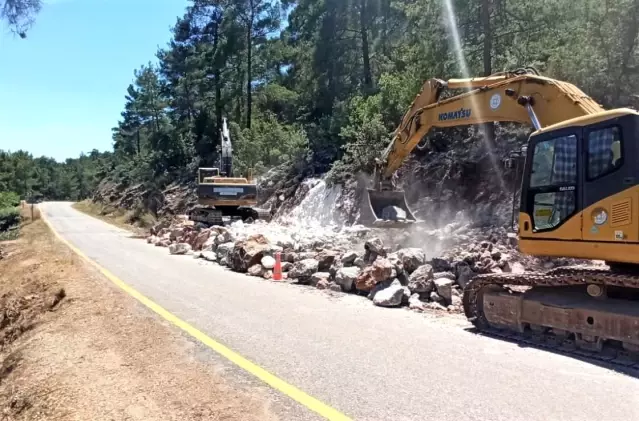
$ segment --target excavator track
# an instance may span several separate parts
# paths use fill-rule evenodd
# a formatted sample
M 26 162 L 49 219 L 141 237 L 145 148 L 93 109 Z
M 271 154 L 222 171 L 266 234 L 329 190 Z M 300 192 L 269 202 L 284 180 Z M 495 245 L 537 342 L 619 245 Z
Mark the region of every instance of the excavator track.
M 574 266 L 557 268 L 544 273 L 530 272 L 518 273 L 484 274 L 476 276 L 465 286 L 462 301 L 466 317 L 481 333 L 584 359 L 604 362 L 610 366 L 617 366 L 626 371 L 639 372 L 639 272 L 619 271 L 596 267 Z M 611 298 L 606 295 L 608 291 L 617 292 L 617 298 Z M 601 292 L 600 296 L 593 297 L 589 292 Z M 618 299 L 619 293 L 626 298 Z M 523 287 L 528 287 L 527 291 L 522 292 Z

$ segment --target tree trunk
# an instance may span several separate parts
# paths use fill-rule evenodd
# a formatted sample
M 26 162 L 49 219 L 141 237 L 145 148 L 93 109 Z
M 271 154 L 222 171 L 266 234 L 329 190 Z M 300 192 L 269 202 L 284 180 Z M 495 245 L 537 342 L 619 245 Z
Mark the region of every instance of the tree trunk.
M 218 58 L 219 38 L 219 30 L 220 16 L 216 15 L 215 26 L 214 24 L 213 34 L 214 56 L 213 55 L 214 75 L 215 105 L 215 115 L 216 127 L 218 131 L 221 130 L 223 115 L 222 103 L 221 82 L 220 78 L 221 74 L 220 70 L 221 66 Z
M 625 32 L 622 37 L 622 56 L 619 76 L 615 83 L 615 91 L 613 103 L 618 106 L 621 102 L 624 87 L 627 87 L 627 75 L 629 67 L 629 63 L 631 59 L 635 54 L 637 37 L 639 34 L 639 0 L 635 0 L 631 8 L 626 10 L 628 20 L 624 26 Z
M 252 34 L 254 18 L 254 0 L 249 0 L 250 8 L 250 13 L 247 28 L 247 82 L 246 86 L 247 90 L 246 119 L 246 126 L 249 130 L 251 128 L 252 110 Z
M 381 39 L 382 54 L 386 57 L 388 57 L 388 41 L 389 31 L 390 9 L 390 4 L 391 0 L 383 0 L 382 7 L 382 41 Z
M 373 86 L 370 62 L 370 56 L 368 36 L 368 31 L 367 20 L 368 16 L 367 9 L 367 0 L 360 0 L 360 29 L 362 46 L 364 81 L 364 89 L 366 94 L 370 94 L 372 90 Z
M 240 122 L 242 121 L 242 115 L 244 103 L 243 82 L 244 84 L 244 74 L 242 70 L 242 62 L 238 59 L 235 66 L 237 80 L 236 91 L 235 121 Z

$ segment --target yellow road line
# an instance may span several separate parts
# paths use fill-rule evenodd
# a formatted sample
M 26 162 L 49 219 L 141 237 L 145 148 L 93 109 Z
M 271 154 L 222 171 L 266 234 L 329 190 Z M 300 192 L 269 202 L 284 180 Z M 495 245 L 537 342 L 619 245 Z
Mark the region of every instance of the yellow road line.
M 109 271 L 90 258 L 61 236 L 53 227 L 41 211 L 42 218 L 49 228 L 59 240 L 86 261 L 95 267 L 106 277 L 121 289 L 166 320 L 184 331 L 222 356 L 275 389 L 296 401 L 305 407 L 325 418 L 332 421 L 351 421 L 351 419 L 340 412 L 281 379 L 227 347 L 216 341 L 204 333 L 163 308 L 121 280 Z

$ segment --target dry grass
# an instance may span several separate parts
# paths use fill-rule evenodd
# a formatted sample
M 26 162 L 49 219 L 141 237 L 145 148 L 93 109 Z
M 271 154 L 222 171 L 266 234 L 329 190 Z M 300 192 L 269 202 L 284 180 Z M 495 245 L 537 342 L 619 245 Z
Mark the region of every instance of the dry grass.
M 20 206 L 21 207 L 20 211 L 23 223 L 24 224 L 28 224 L 37 220 L 41 219 L 41 215 L 40 210 L 37 205 L 33 204 L 29 204 L 23 201 Z
M 141 235 L 145 234 L 157 221 L 153 215 L 147 212 L 141 211 L 125 210 L 100 204 L 87 199 L 73 204 L 72 207 L 84 213 L 102 220 L 123 229 L 131 231 Z
M 171 328 L 159 322 L 55 239 L 42 220 L 36 220 L 23 226 L 20 239 L 0 243 L 4 252 L 0 260 L 0 316 L 0 412 L 2 420 L 160 420 L 164 421 L 217 420 L 269 420 L 276 419 L 261 391 L 248 390 L 239 391 L 219 376 L 209 364 L 202 363 L 195 358 L 195 345 Z

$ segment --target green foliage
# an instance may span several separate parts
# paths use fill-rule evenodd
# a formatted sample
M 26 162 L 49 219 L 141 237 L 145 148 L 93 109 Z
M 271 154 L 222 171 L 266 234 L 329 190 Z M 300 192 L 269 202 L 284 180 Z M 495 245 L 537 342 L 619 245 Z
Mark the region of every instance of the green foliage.
M 19 196 L 16 193 L 8 191 L 0 191 L 0 234 L 19 224 L 20 220 L 20 213 L 18 207 L 20 200 Z
M 20 220 L 20 212 L 18 208 L 14 207 L 8 207 L 4 208 L 0 208 L 0 232 L 6 231 L 15 226 L 19 224 Z
M 22 198 L 37 195 L 52 199 L 81 199 L 90 196 L 98 182 L 105 177 L 119 185 L 143 184 L 156 190 L 176 181 L 194 180 L 197 166 L 219 166 L 220 131 L 224 117 L 229 120 L 234 153 L 234 176 L 244 175 L 251 168 L 259 175 L 274 166 L 288 165 L 304 175 L 329 172 L 335 182 L 372 169 L 373 160 L 385 149 L 402 116 L 428 78 L 444 79 L 482 75 L 532 65 L 546 75 L 572 82 L 607 107 L 636 106 L 639 89 L 639 0 L 583 0 L 578 7 L 570 0 L 478 0 L 251 0 L 191 0 L 183 15 L 175 20 L 170 42 L 156 52 L 157 65 L 150 62 L 133 71 L 130 85 L 123 88 L 124 108 L 113 130 L 113 153 L 88 155 L 61 163 L 45 158 L 33 158 L 24 152 L 0 153 L 0 190 L 16 191 Z M 450 138 L 443 138 L 440 145 L 451 146 Z
M 20 203 L 20 199 L 19 195 L 14 192 L 4 192 L 0 191 L 0 208 L 17 207 Z
M 50 158 L 43 157 L 35 158 L 25 151 L 7 152 L 0 150 L 0 192 L 14 192 L 10 197 L 14 195 L 28 201 L 33 201 L 38 199 L 49 200 L 77 200 L 86 198 L 91 196 L 109 164 L 111 153 L 101 153 L 95 150 L 88 155 L 83 155 L 75 159 L 68 159 L 61 164 Z M 2 208 L 3 197 L 3 193 L 0 193 L 0 208 Z

